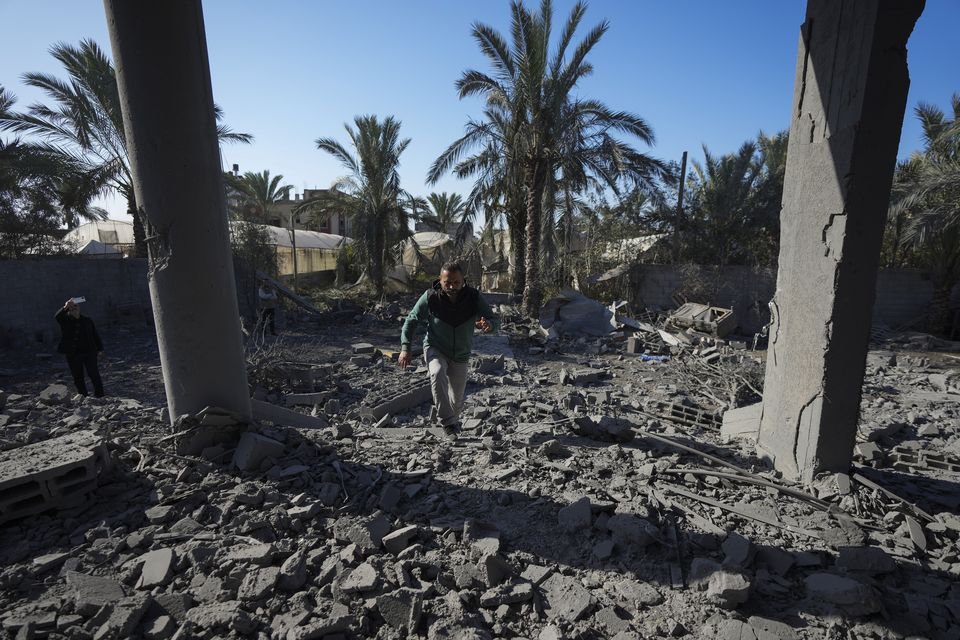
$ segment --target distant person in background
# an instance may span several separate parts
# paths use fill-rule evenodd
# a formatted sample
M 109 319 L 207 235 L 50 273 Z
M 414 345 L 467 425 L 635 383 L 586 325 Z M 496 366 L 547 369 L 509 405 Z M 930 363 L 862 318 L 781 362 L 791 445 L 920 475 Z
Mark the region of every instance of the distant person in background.
M 260 311 L 257 328 L 264 331 L 269 328 L 270 334 L 276 336 L 275 321 L 275 316 L 278 299 L 276 292 L 267 282 L 262 281 L 258 290 L 258 302 Z
M 62 337 L 57 350 L 65 356 L 78 393 L 84 396 L 88 395 L 85 379 L 85 371 L 93 383 L 95 397 L 104 397 L 104 390 L 98 367 L 98 354 L 103 351 L 103 345 L 92 319 L 81 314 L 79 304 L 71 297 L 56 314 L 55 318 L 60 327 Z

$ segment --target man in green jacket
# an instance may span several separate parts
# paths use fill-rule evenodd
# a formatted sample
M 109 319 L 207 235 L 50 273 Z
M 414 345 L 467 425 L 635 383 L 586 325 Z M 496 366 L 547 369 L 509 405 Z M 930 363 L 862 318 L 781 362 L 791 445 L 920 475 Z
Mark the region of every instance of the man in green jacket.
M 405 320 L 401 334 L 401 350 L 398 363 L 404 369 L 411 363 L 410 346 L 418 325 L 426 324 L 427 332 L 424 342 L 424 356 L 428 368 L 432 393 L 438 419 L 446 434 L 455 438 L 460 429 L 459 415 L 462 408 L 475 327 L 485 333 L 499 330 L 499 320 L 478 290 L 466 284 L 460 263 L 451 262 L 442 265 L 439 279 L 419 299 Z

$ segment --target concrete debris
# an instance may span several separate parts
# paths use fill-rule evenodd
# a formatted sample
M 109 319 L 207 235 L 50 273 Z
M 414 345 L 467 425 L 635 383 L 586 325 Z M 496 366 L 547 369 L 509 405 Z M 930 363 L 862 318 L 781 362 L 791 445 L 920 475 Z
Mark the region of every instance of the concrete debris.
M 560 619 L 572 622 L 581 618 L 595 606 L 595 602 L 589 592 L 576 580 L 570 577 L 554 573 L 541 584 L 544 594 L 544 610 L 549 619 Z
M 731 609 L 747 602 L 750 596 L 751 583 L 745 574 L 721 569 L 711 574 L 707 582 L 707 595 L 715 600 L 721 607 Z
M 591 514 L 590 501 L 589 497 L 583 497 L 576 502 L 559 510 L 558 523 L 561 529 L 572 533 L 584 530 L 589 528 L 591 524 Z
M 759 433 L 762 410 L 762 403 L 758 402 L 748 406 L 735 409 L 731 409 L 724 412 L 720 432 L 724 443 L 737 438 L 744 438 L 755 442 Z
M 243 434 L 232 458 L 233 465 L 242 471 L 256 470 L 266 458 L 279 458 L 283 453 L 285 444 L 251 431 Z
M 423 594 L 419 591 L 413 589 L 404 588 L 381 595 L 376 598 L 377 609 L 387 624 L 402 633 L 412 633 L 418 626 L 422 611 Z
M 431 402 L 425 372 L 401 371 L 372 346 L 394 340 L 399 307 L 390 313 L 351 308 L 347 326 L 327 319 L 304 332 L 290 331 L 285 359 L 251 382 L 261 417 L 248 425 L 225 408 L 208 407 L 170 427 L 155 353 L 135 347 L 150 341 L 133 332 L 130 363 L 110 361 L 108 387 L 132 398 L 86 398 L 43 391 L 66 378 L 6 379 L 0 397 L 0 461 L 13 461 L 0 489 L 0 511 L 17 505 L 0 527 L 0 626 L 8 637 L 98 638 L 437 638 L 733 637 L 750 639 L 956 637 L 960 622 L 960 528 L 954 466 L 960 450 L 959 409 L 945 373 L 954 363 L 899 348 L 869 359 L 856 464 L 846 473 L 825 474 L 802 488 L 767 470 L 747 436 L 755 426 L 763 367 L 741 336 L 719 339 L 693 327 L 664 330 L 664 313 L 630 314 L 613 304 L 617 324 L 598 337 L 575 332 L 549 340 L 518 316 L 504 313 L 505 335 L 478 340 L 462 417 L 464 431 L 455 443 L 429 433 Z M 189 432 L 205 435 L 193 453 L 177 450 Z
M 880 609 L 880 602 L 876 594 L 869 586 L 851 578 L 829 573 L 816 573 L 806 577 L 805 582 L 808 598 L 818 601 L 835 605 L 849 615 L 860 616 L 874 613 Z
M 110 468 L 111 459 L 101 437 L 92 431 L 81 431 L 15 449 L 0 452 L 0 524 L 66 505 L 77 506 L 96 488 L 100 473 Z
M 668 327 L 672 325 L 681 328 L 692 328 L 710 335 L 721 338 L 733 332 L 737 325 L 736 315 L 732 310 L 698 303 L 687 302 L 671 313 L 668 319 Z

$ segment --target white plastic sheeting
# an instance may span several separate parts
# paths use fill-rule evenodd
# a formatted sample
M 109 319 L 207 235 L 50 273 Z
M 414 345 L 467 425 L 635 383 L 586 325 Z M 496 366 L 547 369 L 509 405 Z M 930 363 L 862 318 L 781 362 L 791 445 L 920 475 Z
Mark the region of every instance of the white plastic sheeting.
M 84 245 L 78 249 L 77 253 L 87 257 L 110 258 L 122 258 L 124 254 L 110 245 L 106 245 L 96 240 L 91 239 Z
M 309 249 L 338 250 L 349 244 L 353 243 L 352 239 L 344 236 L 305 230 L 296 230 L 295 233 L 297 249 Z M 268 225 L 257 225 L 265 230 L 271 237 L 275 246 L 293 248 L 293 243 L 289 229 Z M 231 228 L 240 223 L 231 222 Z
M 435 270 L 444 262 L 459 258 L 468 278 L 479 276 L 479 258 L 474 250 L 475 241 L 468 237 L 458 251 L 454 237 L 448 234 L 430 231 L 415 233 L 402 243 L 401 263 L 387 275 L 405 283 L 422 269 Z M 464 259 L 465 255 L 471 258 Z
M 64 240 L 72 243 L 79 247 L 84 247 L 92 240 L 107 245 L 130 245 L 134 244 L 133 224 L 129 222 L 114 220 L 103 220 L 83 224 L 71 230 L 65 235 Z

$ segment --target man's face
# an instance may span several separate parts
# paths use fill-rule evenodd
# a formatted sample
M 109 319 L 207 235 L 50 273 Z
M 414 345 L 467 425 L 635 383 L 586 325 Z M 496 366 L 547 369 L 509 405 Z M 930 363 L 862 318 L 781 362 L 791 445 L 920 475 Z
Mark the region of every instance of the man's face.
M 464 277 L 462 273 L 458 271 L 452 271 L 443 270 L 440 275 L 440 283 L 441 289 L 446 295 L 452 299 L 456 299 L 464 285 Z

